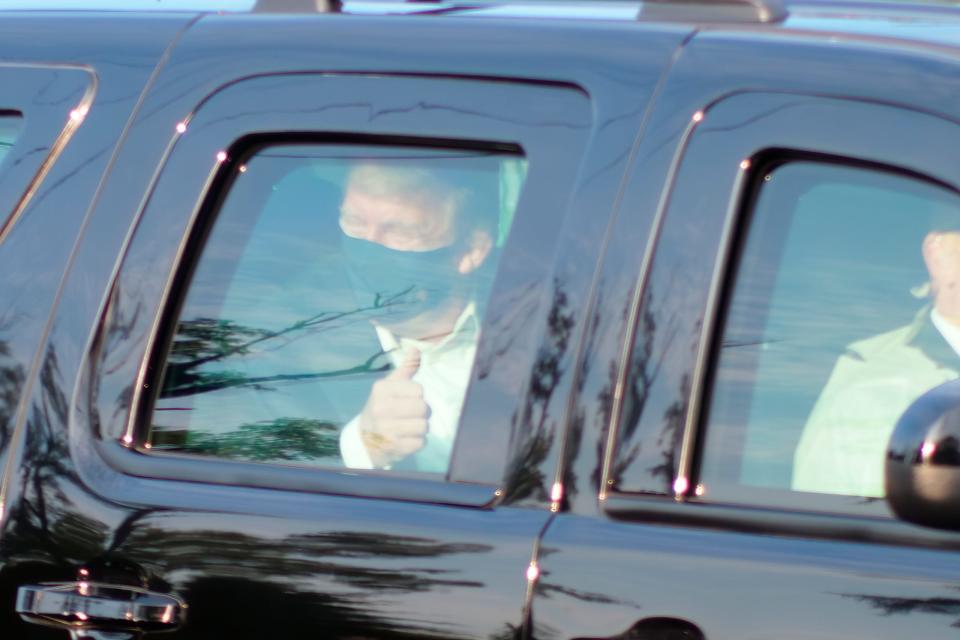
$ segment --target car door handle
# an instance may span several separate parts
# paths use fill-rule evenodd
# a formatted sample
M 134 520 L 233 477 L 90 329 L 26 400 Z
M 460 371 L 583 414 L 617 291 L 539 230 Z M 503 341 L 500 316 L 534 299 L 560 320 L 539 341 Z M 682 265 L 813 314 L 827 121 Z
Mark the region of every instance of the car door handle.
M 172 595 L 154 593 L 138 587 L 82 581 L 74 582 L 46 583 L 20 587 L 17 594 L 16 611 L 25 621 L 52 626 L 88 629 L 142 631 L 158 631 L 174 629 L 184 622 L 187 606 L 182 600 Z

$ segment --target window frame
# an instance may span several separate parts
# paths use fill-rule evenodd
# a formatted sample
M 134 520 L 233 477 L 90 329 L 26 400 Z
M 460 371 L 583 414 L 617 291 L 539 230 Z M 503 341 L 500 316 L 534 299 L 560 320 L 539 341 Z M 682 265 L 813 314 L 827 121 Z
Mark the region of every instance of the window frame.
M 529 211 L 517 217 L 503 251 L 489 306 L 506 303 L 515 289 L 548 276 L 560 227 L 554 224 L 545 238 L 542 224 L 569 199 L 588 138 L 592 113 L 587 95 L 574 85 L 380 74 L 291 73 L 254 76 L 220 88 L 171 130 L 171 140 L 122 260 L 98 331 L 92 363 L 101 372 L 94 402 L 103 421 L 95 425 L 95 433 L 77 443 L 80 456 L 97 455 L 121 473 L 159 481 L 176 479 L 215 485 L 231 485 L 481 507 L 499 499 L 509 430 L 504 428 L 502 448 L 489 447 L 482 461 L 490 470 L 479 480 L 469 471 L 479 463 L 457 455 L 464 432 L 488 427 L 491 411 L 477 409 L 484 400 L 470 401 L 473 395 L 488 395 L 498 382 L 473 373 L 447 480 L 397 475 L 389 471 L 285 467 L 281 465 L 152 452 L 138 446 L 143 424 L 149 420 L 150 390 L 158 380 L 155 355 L 183 293 L 183 273 L 197 238 L 224 197 L 230 163 L 215 160 L 221 150 L 230 157 L 250 140 L 351 142 L 522 150 L 530 172 L 517 211 Z M 296 110 L 287 106 L 320 97 L 326 108 Z M 506 425 L 514 403 L 492 412 Z M 493 118 L 478 105 L 495 113 L 511 108 L 514 118 Z M 544 123 L 539 112 L 548 103 L 555 119 Z M 559 176 L 570 189 L 545 189 Z M 533 349 L 510 356 L 521 362 L 534 357 Z M 535 235 L 542 243 L 531 250 L 527 245 Z M 478 349 L 478 361 L 488 340 L 482 336 Z M 413 107 L 399 110 L 398 102 Z
M 0 72 L 4 79 L 4 97 L 0 105 L 0 116 L 20 118 L 20 127 L 13 146 L 4 158 L 0 167 L 0 201 L 0 215 L 0 244 L 7 237 L 45 176 L 85 118 L 94 100 L 96 92 L 96 80 L 91 70 L 77 65 L 0 65 Z M 58 98 L 54 103 L 37 100 L 44 92 L 57 91 Z
M 718 285 L 719 291 L 713 333 L 709 338 L 708 352 L 704 364 L 700 424 L 694 446 L 692 466 L 698 484 L 701 475 L 709 427 L 709 414 L 719 369 L 723 338 L 732 306 L 735 289 L 742 265 L 747 243 L 758 211 L 756 207 L 764 187 L 764 176 L 795 164 L 815 164 L 827 171 L 832 167 L 854 169 L 879 175 L 891 176 L 948 191 L 960 198 L 960 191 L 945 183 L 907 169 L 889 164 L 805 151 L 769 150 L 752 160 L 751 175 L 745 187 L 737 222 L 729 241 L 722 280 Z M 737 485 L 736 492 L 745 498 L 744 505 L 774 503 L 783 506 L 814 511 L 833 504 L 838 512 L 886 517 L 891 516 L 884 499 L 836 494 L 817 494 L 798 490 L 746 485 Z M 711 498 L 711 502 L 741 504 L 736 498 Z M 768 316 L 773 307 L 768 298 L 764 311 Z M 744 458 L 741 454 L 739 462 L 743 463 Z M 863 334 L 864 339 L 872 334 Z
M 152 353 L 148 355 L 147 366 L 141 370 L 150 372 L 139 386 L 158 390 L 163 384 L 164 360 L 176 335 L 176 328 L 188 296 L 193 277 L 202 259 L 203 252 L 222 208 L 238 176 L 238 167 L 248 163 L 262 151 L 297 146 L 322 147 L 326 145 L 332 149 L 339 145 L 399 150 L 404 148 L 427 149 L 450 149 L 497 153 L 505 157 L 524 158 L 523 150 L 504 143 L 488 144 L 471 141 L 407 138 L 398 136 L 384 137 L 360 135 L 310 135 L 304 134 L 257 135 L 237 139 L 226 151 L 227 160 L 223 162 L 204 197 L 204 201 L 186 238 L 186 245 L 170 284 L 169 303 L 160 311 Z M 320 487 L 319 483 L 294 479 L 304 471 L 366 474 L 371 473 L 391 478 L 423 479 L 425 485 L 438 482 L 438 475 L 431 472 L 353 469 L 345 467 L 276 461 L 253 462 L 242 459 L 200 455 L 196 453 L 151 449 L 144 444 L 149 438 L 157 394 L 141 393 L 136 412 L 131 412 L 126 433 L 132 435 L 136 451 L 157 458 L 173 460 L 189 460 L 201 464 L 214 461 L 255 465 L 251 467 L 250 474 L 265 478 L 264 473 L 258 473 L 258 467 L 297 468 L 289 475 L 300 485 L 287 483 L 286 474 L 275 473 L 277 483 L 288 489 L 299 486 Z
M 684 325 L 693 347 L 673 359 L 676 369 L 691 376 L 688 393 L 677 392 L 682 404 L 680 447 L 671 467 L 672 490 L 645 492 L 619 484 L 613 474 L 623 442 L 619 441 L 622 396 L 611 419 L 611 441 L 604 467 L 603 486 L 614 487 L 603 498 L 603 511 L 613 518 L 641 517 L 727 528 L 937 546 L 960 544 L 960 535 L 923 530 L 895 520 L 882 499 L 868 500 L 821 494 L 802 494 L 789 504 L 720 502 L 698 497 L 697 479 L 700 449 L 706 427 L 705 416 L 738 249 L 762 175 L 774 163 L 821 157 L 858 166 L 878 167 L 960 192 L 960 173 L 948 163 L 950 144 L 960 142 L 960 131 L 955 123 L 938 116 L 898 106 L 864 102 L 847 98 L 760 91 L 730 94 L 704 107 L 686 128 L 669 179 L 669 194 L 657 212 L 657 243 L 651 260 L 638 285 L 636 300 L 643 302 L 648 288 L 664 281 L 661 273 L 670 263 L 660 249 L 693 221 L 713 227 L 699 237 L 692 251 L 698 258 L 688 267 L 698 275 L 696 292 L 702 293 L 698 316 Z M 620 385 L 626 384 L 635 334 L 645 307 L 636 304 L 629 321 L 627 357 L 621 362 Z

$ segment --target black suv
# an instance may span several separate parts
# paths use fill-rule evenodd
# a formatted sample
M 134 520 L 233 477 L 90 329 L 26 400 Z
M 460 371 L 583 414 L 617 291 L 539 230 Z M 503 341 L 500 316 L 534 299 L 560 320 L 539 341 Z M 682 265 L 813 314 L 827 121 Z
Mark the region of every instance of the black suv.
M 83 11 L 6 1 L 0 28 L 0 523 L 0 637 L 129 639 L 165 631 L 168 638 L 803 639 L 949 638 L 960 628 L 960 37 L 960 11 L 942 6 L 837 0 L 515 4 L 420 2 L 269 3 L 208 2 L 205 9 L 144 0 Z

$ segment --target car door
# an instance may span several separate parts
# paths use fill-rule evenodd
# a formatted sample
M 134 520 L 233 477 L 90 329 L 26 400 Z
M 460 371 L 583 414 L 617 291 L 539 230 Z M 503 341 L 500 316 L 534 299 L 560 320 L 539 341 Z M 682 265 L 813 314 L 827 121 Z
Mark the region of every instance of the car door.
M 102 174 L 115 158 L 114 153 L 141 94 L 170 42 L 189 24 L 190 15 L 168 14 L 149 21 L 137 16 L 115 17 L 113 22 L 90 15 L 75 24 L 55 23 L 38 14 L 7 15 L 3 19 L 0 74 L 0 181 L 0 262 L 2 266 L 2 319 L 0 323 L 0 374 L 3 390 L 0 394 L 0 520 L 9 512 L 6 488 L 17 467 L 7 464 L 23 434 L 23 412 L 36 372 L 37 358 L 74 246 L 96 196 Z M 5 583 L 2 597 L 11 603 L 16 589 Z
M 947 294 L 960 181 L 953 158 L 960 136 L 953 100 L 955 61 L 889 47 L 844 43 L 814 34 L 752 34 L 721 29 L 698 35 L 687 45 L 662 94 L 635 165 L 603 271 L 593 350 L 586 354 L 584 379 L 562 479 L 568 508 L 552 521 L 541 543 L 533 609 L 536 638 L 845 638 L 952 637 L 958 624 L 960 573 L 957 534 L 899 521 L 884 501 L 883 468 L 887 440 L 901 412 L 927 390 L 955 377 Z M 828 48 L 833 64 L 819 64 Z
M 557 74 L 556 59 L 529 52 L 556 51 L 576 25 L 545 31 L 482 23 L 380 18 L 227 16 L 204 19 L 187 34 L 147 95 L 106 184 L 63 293 L 32 402 L 52 410 L 34 412 L 25 432 L 50 434 L 59 455 L 44 458 L 28 436 L 19 452 L 4 540 L 16 567 L 21 634 L 65 634 L 64 628 L 171 630 L 174 637 L 250 637 L 308 632 L 330 637 L 514 637 L 522 631 L 536 538 L 549 517 L 559 442 L 558 425 L 584 320 L 577 305 L 587 297 L 604 230 L 650 95 L 684 30 L 644 27 L 612 37 L 597 28 L 591 65 Z M 345 259 L 354 166 L 410 161 L 483 183 L 488 213 L 486 294 L 460 315 L 457 328 L 473 322 L 480 341 L 450 375 L 468 374 L 450 462 L 429 466 L 341 464 L 344 437 L 375 381 L 403 370 L 404 361 L 389 363 L 381 326 L 396 326 L 370 317 Z M 578 252 L 581 267 L 556 271 L 555 257 L 561 244 Z M 394 300 L 379 290 L 372 306 L 379 310 Z M 638 51 L 628 62 L 618 57 L 625 44 Z

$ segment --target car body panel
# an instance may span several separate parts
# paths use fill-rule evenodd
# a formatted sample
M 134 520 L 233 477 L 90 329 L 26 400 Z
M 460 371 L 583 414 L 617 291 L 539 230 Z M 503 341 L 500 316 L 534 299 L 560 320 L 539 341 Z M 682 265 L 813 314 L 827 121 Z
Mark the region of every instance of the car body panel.
M 667 64 L 689 30 L 675 27 L 635 27 L 613 34 L 597 29 L 586 66 L 579 52 L 559 67 L 555 51 L 573 32 L 573 25 L 503 31 L 497 23 L 424 23 L 400 34 L 386 18 L 207 16 L 188 31 L 164 65 L 138 111 L 94 209 L 65 286 L 42 358 L 41 377 L 34 390 L 20 474 L 9 484 L 10 508 L 4 543 L 14 550 L 46 538 L 49 552 L 12 558 L 6 568 L 11 581 L 69 580 L 84 562 L 133 563 L 153 588 L 182 596 L 191 608 L 187 625 L 175 637 L 254 637 L 273 630 L 291 634 L 308 625 L 332 637 L 512 637 L 522 632 L 529 566 L 537 537 L 549 518 L 567 394 L 584 317 L 575 312 L 589 296 L 593 271 L 556 265 L 558 252 L 593 264 L 646 108 Z M 572 126 L 588 149 L 571 157 L 573 170 L 560 200 L 531 217 L 559 220 L 550 235 L 520 228 L 521 238 L 538 233 L 541 243 L 518 261 L 502 293 L 533 291 L 531 314 L 491 332 L 486 348 L 488 392 L 478 383 L 467 419 L 507 435 L 524 402 L 531 404 L 528 445 L 515 444 L 516 458 L 497 494 L 494 507 L 455 505 L 489 479 L 490 469 L 466 457 L 453 468 L 458 484 L 411 493 L 412 484 L 381 477 L 358 478 L 359 492 L 402 498 L 396 501 L 273 488 L 251 488 L 248 481 L 192 482 L 135 477 L 136 463 L 115 469 L 90 440 L 97 432 L 118 439 L 110 420 L 126 424 L 131 382 L 100 388 L 113 364 L 142 366 L 160 294 L 168 281 L 184 225 L 208 185 L 196 168 L 216 164 L 191 154 L 192 131 L 212 145 L 219 122 L 237 120 L 224 142 L 244 133 L 261 133 L 275 130 L 352 126 L 360 133 L 389 132 L 449 138 L 475 120 L 493 131 Z M 243 96 L 244 86 L 295 85 L 300 77 L 304 88 L 329 86 L 333 105 L 368 90 L 370 104 L 414 107 L 371 121 L 362 100 L 349 117 L 298 114 L 264 104 L 262 113 L 247 111 L 258 91 Z M 547 366 L 554 386 L 543 396 L 516 396 L 516 385 L 528 385 L 538 362 Z M 458 84 L 465 89 L 449 97 L 452 124 L 419 113 L 417 90 L 436 108 Z M 69 553 L 53 531 L 83 531 Z M 550 319 L 559 312 L 572 316 L 557 335 Z M 116 296 L 141 299 L 142 305 L 114 305 Z M 499 48 L 485 46 L 481 34 L 498 34 Z M 617 62 L 623 46 L 638 52 L 629 62 Z M 504 463 L 502 438 L 487 447 Z M 116 356 L 105 365 L 95 356 L 103 350 Z M 526 345 L 503 353 L 497 343 Z M 182 145 L 175 127 L 187 123 Z M 114 289 L 118 276 L 134 285 Z M 126 320 L 143 323 L 132 332 Z M 139 260 L 118 261 L 125 252 Z
M 419 15 L 393 16 L 393 9 L 347 2 L 343 15 L 5 13 L 0 57 L 17 65 L 62 64 L 96 77 L 96 93 L 84 118 L 0 247 L 0 258 L 38 275 L 15 286 L 8 313 L 30 320 L 0 330 L 15 354 L 5 371 L 17 374 L 8 394 L 9 458 L 0 522 L 0 628 L 16 637 L 63 637 L 67 632 L 21 622 L 11 608 L 18 586 L 53 580 L 70 582 L 81 569 L 184 597 L 189 607 L 188 623 L 169 638 L 320 634 L 326 637 L 441 638 L 902 637 L 911 631 L 946 638 L 959 618 L 957 535 L 924 531 L 877 514 L 812 513 L 697 502 L 674 482 L 693 468 L 682 447 L 694 439 L 696 393 L 688 385 L 705 367 L 698 355 L 719 279 L 715 267 L 738 170 L 726 155 L 757 150 L 725 141 L 725 155 L 705 150 L 695 166 L 686 154 L 709 127 L 694 132 L 695 116 L 737 99 L 763 123 L 763 99 L 841 101 L 866 117 L 891 110 L 908 113 L 894 124 L 936 120 L 950 132 L 958 120 L 956 9 L 809 3 L 795 5 L 782 25 L 636 22 L 630 5 L 606 7 L 601 19 L 579 22 L 577 10 L 536 6 L 472 7 L 432 3 Z M 180 479 L 122 443 L 139 426 L 131 402 L 147 393 L 133 388 L 150 380 L 148 355 L 193 215 L 203 207 L 216 169 L 212 150 L 249 134 L 321 134 L 326 126 L 365 134 L 469 137 L 469 122 L 486 131 L 576 129 L 564 159 L 574 175 L 531 220 L 556 222 L 541 234 L 533 223 L 516 238 L 510 270 L 500 279 L 499 321 L 487 327 L 450 485 L 371 474 L 352 485 L 349 473 L 297 485 L 297 476 L 188 469 Z M 645 496 L 615 490 L 619 469 L 609 447 L 616 442 L 632 333 L 646 315 L 660 318 L 656 332 L 681 332 L 684 342 L 670 355 L 669 382 L 656 400 L 664 410 L 675 406 L 687 432 L 639 434 L 643 454 L 666 463 Z M 258 87 L 301 80 L 331 106 L 360 95 L 345 121 L 254 102 Z M 701 229 L 682 284 L 650 278 L 687 225 Z M 806 123 L 790 136 L 842 153 L 867 153 L 839 132 Z M 926 162 L 939 162 L 951 178 L 950 145 L 925 156 L 919 143 L 901 140 Z M 741 123 L 762 146 L 779 139 L 768 131 Z M 461 112 L 447 121 L 423 116 L 431 110 Z M 223 133 L 192 143 L 197 130 Z M 879 159 L 895 141 L 885 140 L 872 157 Z M 652 285 L 675 296 L 644 296 Z M 698 194 L 722 195 L 694 207 Z
M 586 423 L 578 457 L 567 470 L 571 513 L 557 516 L 541 541 L 540 580 L 532 608 L 535 638 L 610 637 L 664 637 L 741 637 L 773 633 L 780 637 L 899 637 L 920 628 L 930 637 L 948 637 L 954 630 L 957 536 L 890 521 L 881 504 L 856 505 L 858 516 L 823 515 L 837 499 L 836 513 L 844 512 L 840 497 L 823 496 L 807 505 L 720 504 L 698 488 L 694 463 L 702 394 L 708 390 L 709 344 L 727 276 L 725 259 L 746 193 L 744 174 L 763 153 L 809 153 L 894 166 L 955 188 L 959 183 L 951 161 L 957 120 L 955 86 L 945 80 L 956 72 L 956 61 L 870 46 L 869 61 L 861 44 L 840 43 L 807 34 L 773 40 L 717 31 L 700 34 L 684 49 L 651 117 L 650 134 L 643 140 L 602 271 L 620 285 L 608 318 L 598 317 L 599 344 L 578 402 Z M 628 362 L 621 362 L 624 320 L 632 311 L 639 347 Z M 616 372 L 638 382 L 642 420 L 619 404 L 630 391 Z M 636 242 L 655 219 L 658 245 L 647 243 L 645 256 L 636 255 Z M 624 265 L 642 276 L 624 294 Z M 842 75 L 823 56 L 844 59 Z M 604 460 L 605 443 L 616 443 L 617 452 Z M 650 186 L 651 175 L 665 180 L 666 187 Z M 788 61 L 795 73 L 781 74 Z

